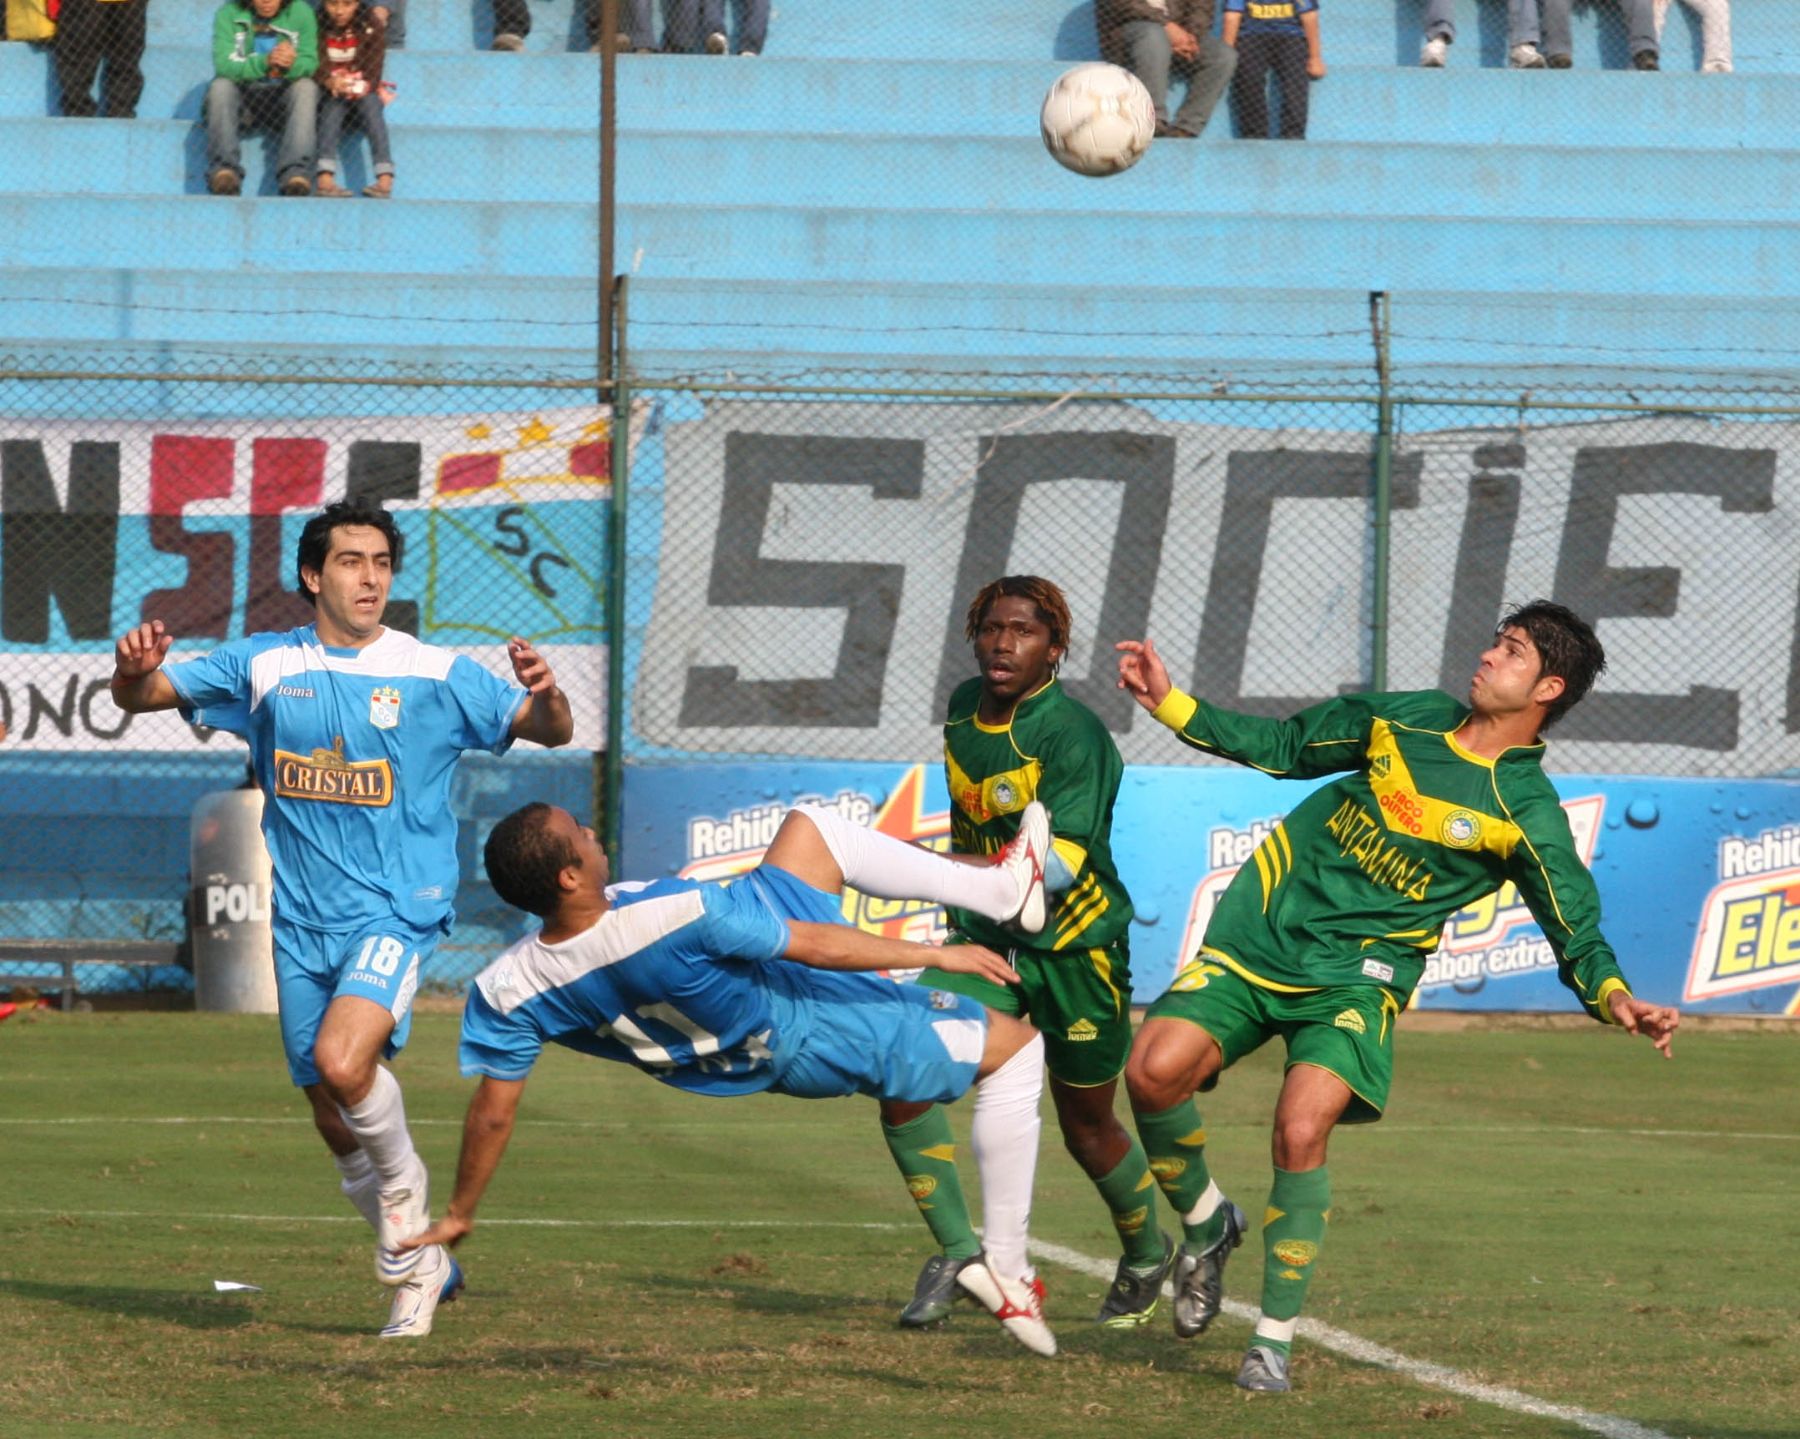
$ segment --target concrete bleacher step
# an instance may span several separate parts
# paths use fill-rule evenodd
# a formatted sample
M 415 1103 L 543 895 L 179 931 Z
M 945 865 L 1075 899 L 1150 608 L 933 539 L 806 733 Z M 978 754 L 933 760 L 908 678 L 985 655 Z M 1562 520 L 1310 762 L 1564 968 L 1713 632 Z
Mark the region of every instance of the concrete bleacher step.
M 854 282 L 735 282 L 635 279 L 630 290 L 630 352 L 645 368 L 666 370 L 696 367 L 704 356 L 790 356 L 819 364 L 853 364 L 855 356 L 897 365 L 1102 367 L 1123 370 L 1292 363 L 1319 368 L 1366 366 L 1374 353 L 1367 291 L 1222 285 L 1198 278 L 1139 287 L 1077 285 L 904 285 L 872 287 Z M 1649 303 L 1631 293 L 1517 293 L 1441 288 L 1402 291 L 1391 298 L 1392 347 L 1398 363 L 1415 366 L 1455 364 L 1478 352 L 1496 364 L 1539 363 L 1634 369 L 1779 368 L 1800 363 L 1800 299 L 1674 294 Z
M 340 273 L 461 275 L 482 286 L 489 276 L 527 274 L 591 279 L 598 254 L 597 213 L 593 204 L 562 203 L 506 204 L 467 202 L 358 203 L 199 196 L 126 197 L 15 193 L 0 195 L 0 232 L 10 235 L 8 259 L 13 267 L 44 265 L 117 269 L 178 257 L 183 268 L 218 270 L 219 284 L 239 297 L 261 297 L 283 317 L 301 310 L 305 298 L 290 291 L 286 277 L 298 262 Z
M 1197 144 L 1170 141 L 1156 147 L 1132 171 L 1099 184 L 1050 162 L 1037 138 L 938 139 L 926 150 L 902 138 L 847 135 L 768 137 L 727 134 L 639 132 L 620 150 L 618 192 L 621 205 L 655 204 L 679 174 L 684 204 L 746 205 L 777 195 L 784 204 L 869 213 L 920 208 L 1116 213 L 1158 210 L 1176 193 L 1194 213 L 1257 216 L 1284 213 L 1385 214 L 1429 200 L 1433 212 L 1442 217 L 1680 220 L 1692 214 L 1691 177 L 1704 171 L 1710 204 L 1748 221 L 1800 218 L 1800 166 L 1784 151 L 1723 152 L 1667 148 L 1618 148 L 1607 153 L 1607 184 L 1592 184 L 1592 152 L 1537 143 L 1507 147 L 1437 144 L 1408 145 L 1318 141 L 1299 146 L 1233 141 Z
M 1703 148 L 1787 148 L 1800 130 L 1800 86 L 1789 76 L 1422 70 L 1385 64 L 1355 66 L 1339 61 L 1310 97 L 1309 138 L 1399 143 L 1554 144 L 1600 148 L 1670 144 Z M 618 67 L 618 115 L 622 131 L 677 130 L 797 135 L 836 133 L 930 137 L 1036 136 L 1043 94 L 1063 67 L 1048 60 L 845 60 L 821 66 L 809 59 L 771 55 L 739 66 L 684 56 L 621 58 Z M 1205 137 L 1208 142 L 1232 133 L 1223 108 Z
M 1800 230 L 1782 222 L 1688 221 L 1568 221 L 1548 235 L 1542 221 L 1395 214 L 1385 216 L 1287 215 L 1258 217 L 1154 211 L 1093 214 L 1058 211 L 819 211 L 801 207 L 637 205 L 621 216 L 618 252 L 635 272 L 660 278 L 857 280 L 878 274 L 884 283 L 1065 284 L 1085 279 L 1107 287 L 1155 284 L 1176 271 L 1252 288 L 1434 289 L 1451 276 L 1475 290 L 1663 294 L 1692 293 L 1699 255 L 1712 283 L 1736 293 L 1756 293 L 1770 276 L 1791 274 L 1800 260 Z
M 413 126 L 392 138 L 399 194 L 410 200 L 515 203 L 597 203 L 599 194 L 599 144 L 593 131 Z M 98 120 L 78 124 L 58 119 L 0 119 L 0 144 L 10 184 L 22 190 L 126 196 L 203 195 L 206 191 L 206 148 L 204 132 L 190 121 Z M 242 149 L 246 194 L 274 194 L 276 138 L 267 134 L 246 136 Z M 341 183 L 357 187 L 372 177 L 372 162 L 365 139 L 354 129 L 340 142 Z
M 281 272 L 283 314 L 292 312 L 301 323 L 271 341 L 304 340 L 353 352 L 429 344 L 482 355 L 498 349 L 591 351 L 597 331 L 597 288 L 591 276 L 559 277 L 514 273 L 484 277 L 477 287 L 464 275 L 319 269 L 298 257 Z M 224 283 L 217 271 L 170 268 L 45 266 L 11 273 L 6 281 L 5 334 L 61 342 L 128 342 L 179 345 L 231 340 L 268 315 L 268 298 L 256 276 L 246 288 Z
M 469 51 L 431 52 L 410 49 L 390 54 L 384 73 L 398 91 L 388 113 L 392 128 L 434 125 L 452 126 L 596 129 L 599 111 L 599 66 L 588 54 L 504 55 Z M 144 56 L 145 88 L 138 106 L 138 118 L 199 120 L 212 65 L 205 44 L 150 45 Z M 0 44 L 0 119 L 55 115 L 59 97 L 50 55 L 39 47 Z

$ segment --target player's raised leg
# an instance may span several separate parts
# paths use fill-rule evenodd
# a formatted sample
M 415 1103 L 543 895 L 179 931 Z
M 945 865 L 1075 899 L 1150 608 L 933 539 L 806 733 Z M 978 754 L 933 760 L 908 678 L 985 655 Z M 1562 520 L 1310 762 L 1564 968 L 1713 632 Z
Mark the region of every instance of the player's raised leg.
M 1021 812 L 1018 836 L 995 856 L 952 857 L 911 844 L 850 821 L 821 805 L 795 805 L 762 860 L 789 872 L 820 889 L 835 893 L 847 885 L 879 898 L 927 900 L 968 909 L 1033 934 L 1043 928 L 1045 912 L 1044 873 L 1049 846 L 1049 815 L 1034 801 Z

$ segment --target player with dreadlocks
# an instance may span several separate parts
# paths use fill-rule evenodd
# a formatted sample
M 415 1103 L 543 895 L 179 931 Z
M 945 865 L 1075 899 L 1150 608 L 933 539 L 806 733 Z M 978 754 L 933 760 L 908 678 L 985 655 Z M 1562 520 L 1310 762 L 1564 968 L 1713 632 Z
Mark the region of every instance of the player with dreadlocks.
M 987 1266 L 1014 1289 L 1014 1302 L 1041 1316 L 1044 1288 L 1028 1264 L 1025 1245 L 1039 1133 L 1039 1099 L 1046 1058 L 1054 1103 L 1067 1149 L 1100 1191 L 1125 1250 L 1098 1320 L 1113 1327 L 1133 1327 L 1151 1316 L 1174 1251 L 1151 1217 L 1155 1190 L 1142 1147 L 1114 1115 L 1114 1096 L 1131 1044 L 1128 932 L 1133 906 L 1113 864 L 1109 834 L 1123 767 L 1117 748 L 1100 717 L 1068 694 L 1056 674 L 1070 647 L 1069 606 L 1057 585 L 1036 576 L 1007 576 L 983 586 L 968 608 L 965 630 L 980 673 L 955 689 L 948 703 L 944 750 L 954 852 L 996 854 L 1018 833 L 1021 813 L 1036 799 L 1050 812 L 1052 839 L 1046 861 L 1047 916 L 1024 915 L 1001 926 L 968 911 L 951 908 L 952 942 L 978 943 L 1008 956 L 1020 979 L 1016 986 L 997 985 L 975 976 L 933 976 L 932 983 L 973 996 L 994 1010 L 1028 1016 L 1043 1034 L 978 1089 L 970 1135 L 982 1181 Z M 934 1327 L 948 1316 L 958 1270 L 982 1253 L 956 1173 L 951 1129 L 941 1106 L 890 1102 L 882 1104 L 883 1135 L 941 1251 L 927 1260 L 899 1323 L 907 1327 Z

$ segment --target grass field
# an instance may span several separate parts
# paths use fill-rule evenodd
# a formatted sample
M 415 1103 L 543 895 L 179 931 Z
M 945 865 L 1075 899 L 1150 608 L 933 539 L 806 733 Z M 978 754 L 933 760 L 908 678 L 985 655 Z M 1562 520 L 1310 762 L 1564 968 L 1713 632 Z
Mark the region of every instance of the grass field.
M 1683 1032 L 1673 1064 L 1605 1031 L 1403 1033 L 1391 1118 L 1334 1140 L 1334 1216 L 1308 1313 L 1352 1337 L 1453 1372 L 1447 1387 L 1301 1339 L 1292 1396 L 1243 1396 L 1230 1384 L 1249 1328 L 1235 1307 L 1201 1342 L 1182 1344 L 1165 1323 L 1123 1336 L 1091 1324 L 1116 1251 L 1105 1215 L 1046 1124 L 1035 1224 L 1062 1354 L 1045 1362 L 1012 1345 L 976 1310 L 934 1334 L 903 1334 L 892 1322 L 928 1246 L 863 1101 L 699 1100 L 617 1067 L 553 1050 L 535 1074 L 512 1150 L 462 1255 L 471 1287 L 424 1342 L 376 1340 L 387 1306 L 371 1275 L 369 1233 L 333 1191 L 334 1175 L 283 1072 L 272 1018 L 38 1013 L 0 1025 L 0 1434 L 233 1436 L 361 1434 L 699 1436 L 1094 1436 L 1659 1435 L 1744 1439 L 1800 1434 L 1800 1040 L 1780 1033 Z M 1206 1106 L 1213 1172 L 1254 1217 L 1262 1211 L 1277 1057 L 1264 1053 L 1236 1068 Z M 454 1074 L 455 1017 L 424 1014 L 398 1067 L 422 1147 L 446 1195 L 468 1085 Z M 1253 1236 L 1227 1274 L 1231 1299 L 1255 1305 L 1261 1253 Z M 1504 1406 L 1470 1396 L 1473 1383 L 1516 1391 Z M 215 1294 L 215 1278 L 261 1285 L 260 1294 Z

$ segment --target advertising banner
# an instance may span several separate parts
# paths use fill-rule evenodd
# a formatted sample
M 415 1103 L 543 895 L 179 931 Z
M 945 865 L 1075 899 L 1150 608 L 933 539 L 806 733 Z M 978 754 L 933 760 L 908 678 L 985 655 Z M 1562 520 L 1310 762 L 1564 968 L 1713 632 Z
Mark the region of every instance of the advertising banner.
M 1800 783 L 1560 776 L 1556 779 L 1577 845 L 1601 889 L 1606 934 L 1637 994 L 1700 1012 L 1800 1014 Z M 665 874 L 724 879 L 753 867 L 791 804 L 807 798 L 903 840 L 948 848 L 948 800 L 939 766 L 813 763 L 633 766 L 626 781 L 623 879 L 646 879 Z M 1134 999 L 1146 1003 L 1161 993 L 1180 961 L 1195 949 L 1217 899 L 1252 849 L 1310 787 L 1243 770 L 1129 767 L 1114 816 L 1113 850 L 1138 914 L 1131 936 Z M 1449 1010 L 1574 1011 L 1577 1003 L 1558 980 L 1550 945 L 1511 884 L 1450 918 L 1416 995 L 1417 1007 Z M 845 900 L 846 919 L 891 936 L 929 941 L 942 935 L 942 912 L 933 906 L 850 895 Z
M 387 622 L 505 672 L 505 639 L 518 633 L 547 649 L 577 717 L 576 744 L 597 748 L 604 734 L 605 561 L 611 418 L 603 407 L 455 415 L 247 420 L 167 427 L 129 422 L 4 421 L 0 431 L 0 709 L 9 751 L 196 750 L 207 743 L 172 714 L 126 717 L 105 694 L 116 637 L 142 620 L 161 619 L 177 637 L 173 658 L 194 657 L 235 636 L 305 624 L 311 612 L 296 594 L 295 549 L 304 520 L 328 501 L 346 497 L 376 498 L 397 517 L 406 549 L 387 612 Z

